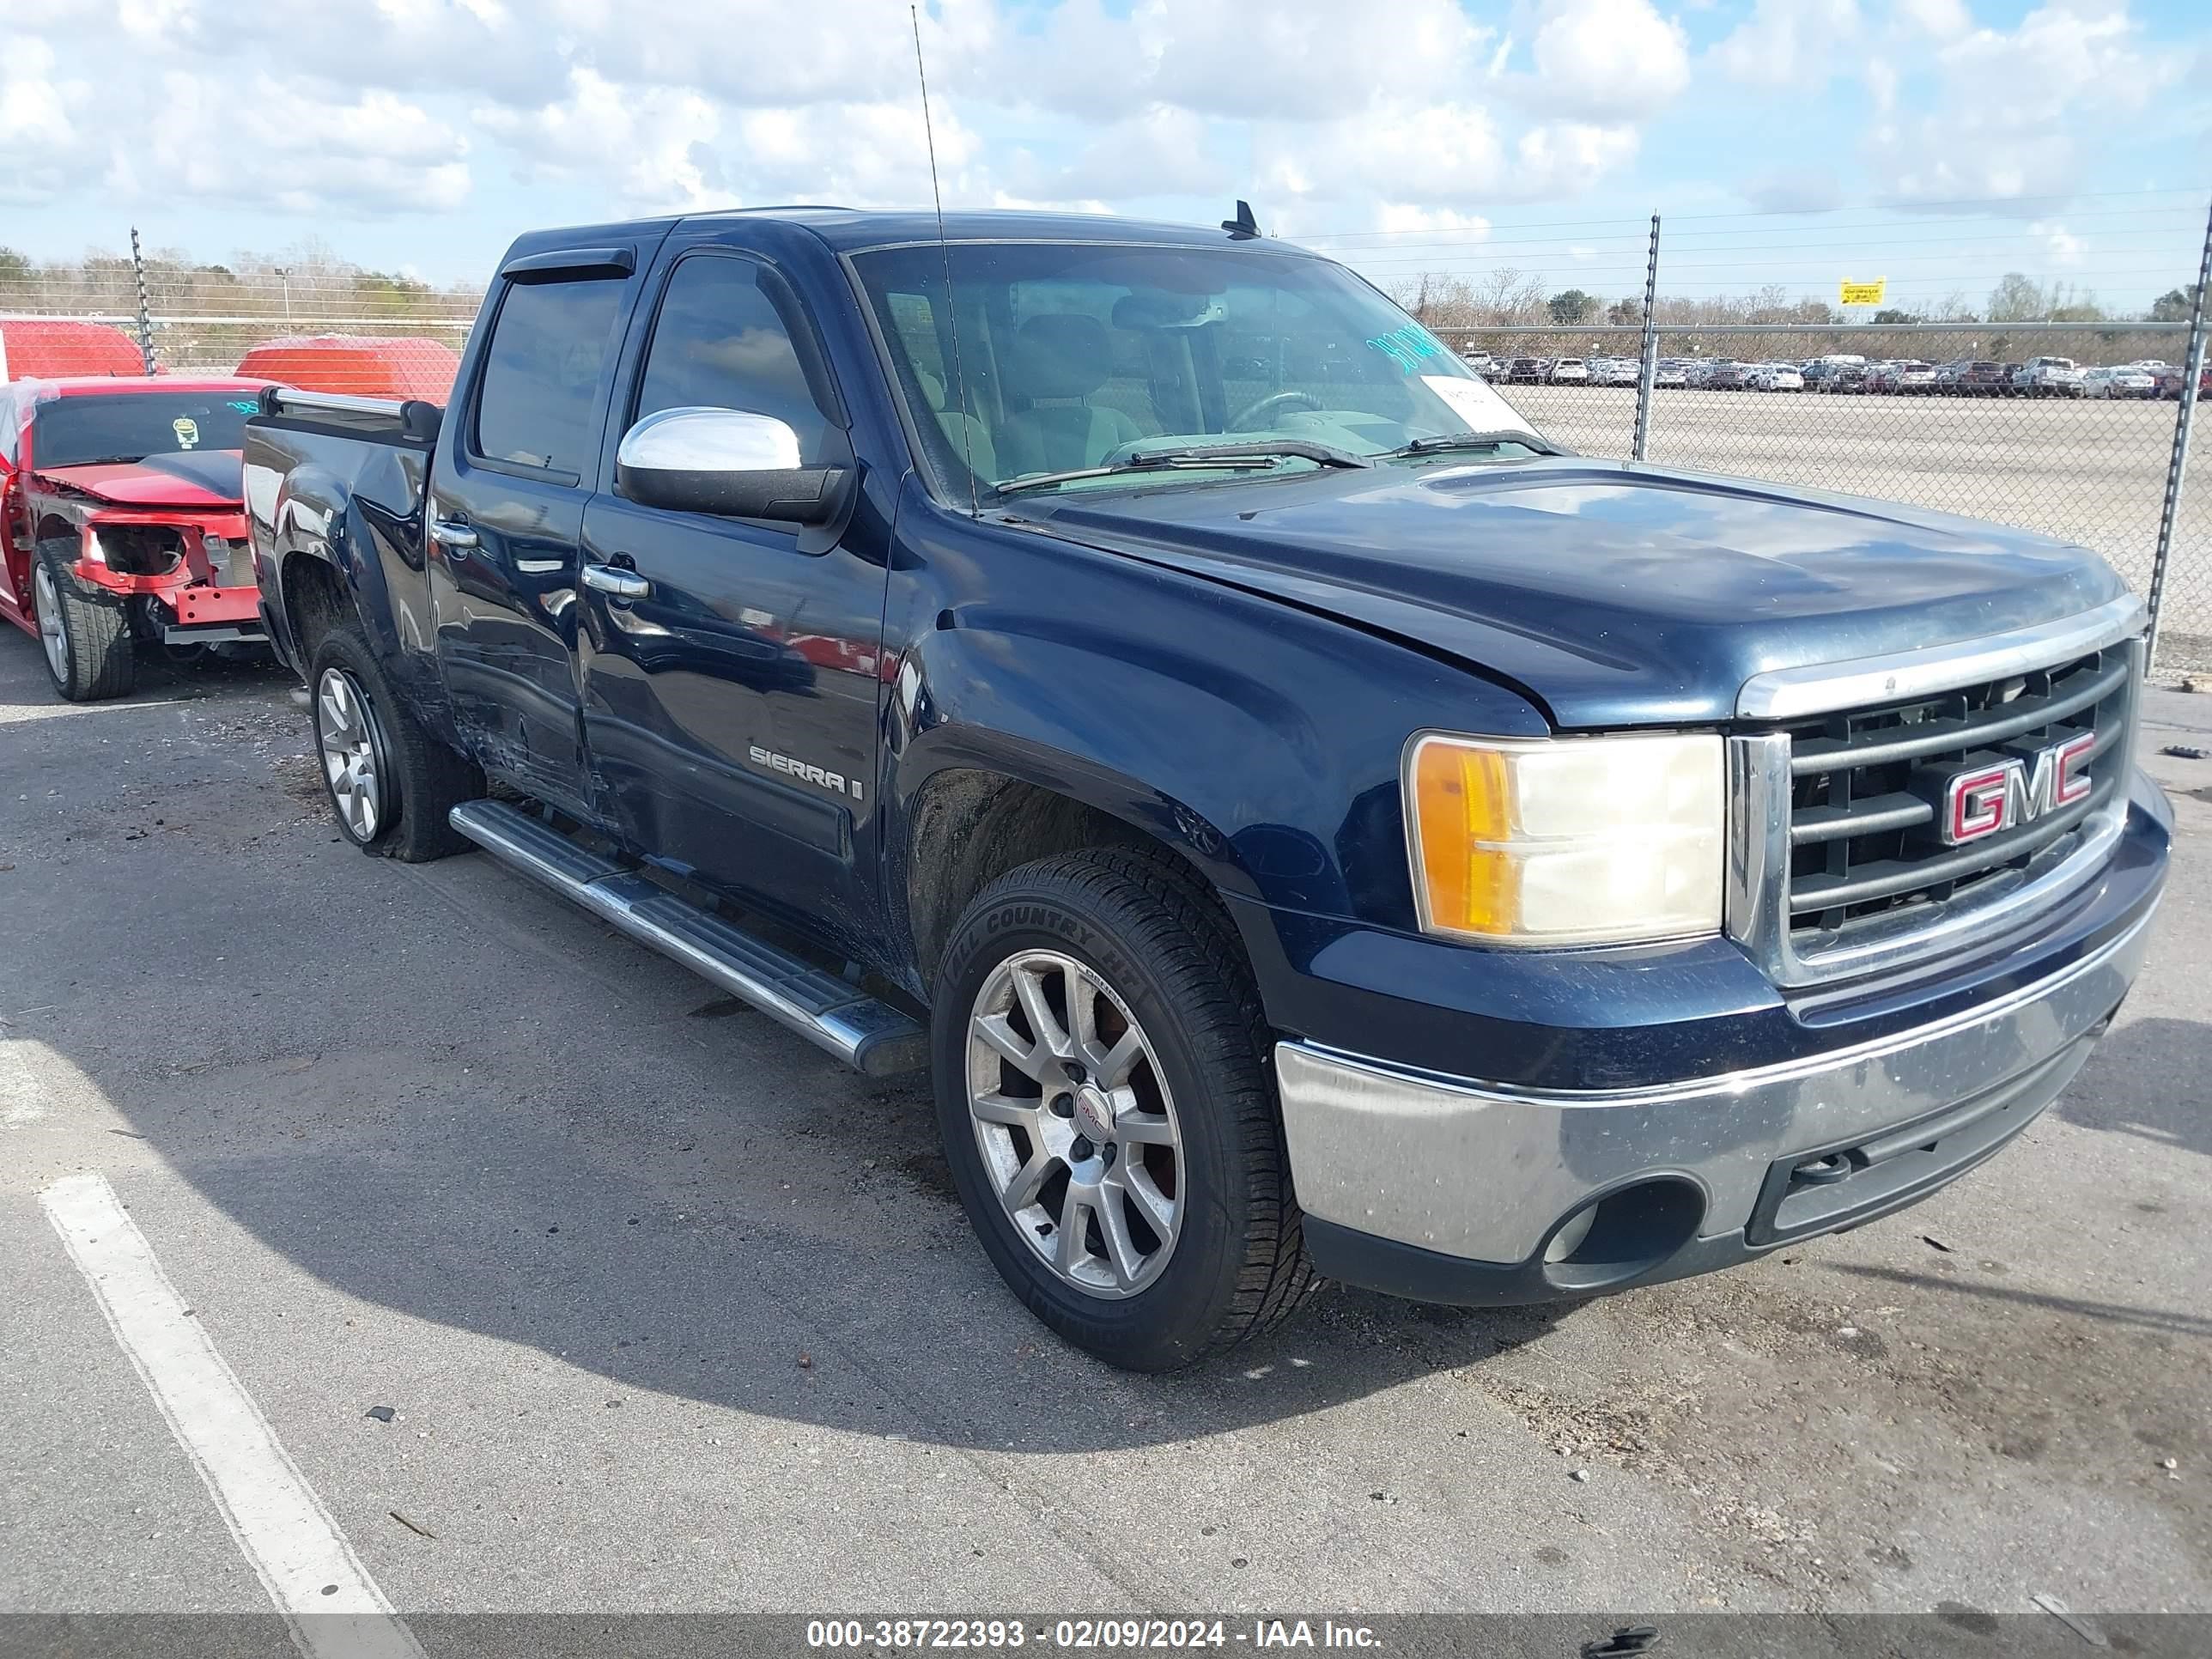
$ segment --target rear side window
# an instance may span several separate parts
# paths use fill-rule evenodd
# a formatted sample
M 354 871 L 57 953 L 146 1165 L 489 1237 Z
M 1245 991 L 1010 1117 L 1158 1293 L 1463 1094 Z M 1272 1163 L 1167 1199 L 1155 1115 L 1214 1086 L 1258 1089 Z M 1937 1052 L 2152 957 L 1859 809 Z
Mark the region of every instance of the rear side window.
M 476 453 L 483 458 L 581 477 L 595 463 L 599 417 L 624 284 L 620 278 L 514 284 L 501 304 L 486 356 L 475 416 Z
M 826 460 L 832 424 L 811 386 L 792 329 L 762 283 L 763 268 L 748 259 L 708 255 L 686 258 L 676 266 L 661 303 L 641 379 L 635 418 L 675 407 L 719 407 L 772 416 L 790 425 L 798 438 L 801 459 L 811 465 Z

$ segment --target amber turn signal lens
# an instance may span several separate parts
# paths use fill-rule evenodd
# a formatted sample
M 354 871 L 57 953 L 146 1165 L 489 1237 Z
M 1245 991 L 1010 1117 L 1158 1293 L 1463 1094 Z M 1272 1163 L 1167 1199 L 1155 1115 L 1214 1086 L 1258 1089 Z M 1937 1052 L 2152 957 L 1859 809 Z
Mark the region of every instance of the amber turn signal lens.
M 1405 780 L 1414 880 L 1425 930 L 1513 945 L 1628 943 L 1718 931 L 1723 902 L 1725 795 L 1723 740 L 1716 734 L 1662 734 L 1550 739 L 1483 739 L 1429 733 L 1415 740 L 1408 753 Z

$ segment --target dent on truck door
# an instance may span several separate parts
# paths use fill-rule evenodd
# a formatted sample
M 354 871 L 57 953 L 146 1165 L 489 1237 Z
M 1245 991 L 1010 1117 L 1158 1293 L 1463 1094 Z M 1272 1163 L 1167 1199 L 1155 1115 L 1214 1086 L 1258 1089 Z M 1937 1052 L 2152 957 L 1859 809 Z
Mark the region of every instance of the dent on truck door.
M 604 491 L 586 509 L 585 558 L 634 571 L 647 586 L 635 599 L 584 588 L 584 728 L 600 814 L 642 849 L 738 896 L 800 908 L 829 932 L 855 890 L 857 851 L 873 813 L 878 641 L 885 575 L 879 551 L 842 544 L 808 551 L 795 526 L 655 509 Z M 809 325 L 781 283 L 750 258 L 703 251 L 681 259 L 671 272 L 623 424 L 668 407 L 723 407 L 774 416 L 794 428 L 804 462 L 850 464 L 849 439 L 811 389 L 792 332 Z
M 594 473 L 625 277 L 607 276 L 508 283 L 449 465 L 434 468 L 428 502 L 431 584 L 441 665 L 462 738 L 488 770 L 540 797 L 581 812 L 588 805 L 580 743 L 575 657 L 577 574 L 589 479 Z

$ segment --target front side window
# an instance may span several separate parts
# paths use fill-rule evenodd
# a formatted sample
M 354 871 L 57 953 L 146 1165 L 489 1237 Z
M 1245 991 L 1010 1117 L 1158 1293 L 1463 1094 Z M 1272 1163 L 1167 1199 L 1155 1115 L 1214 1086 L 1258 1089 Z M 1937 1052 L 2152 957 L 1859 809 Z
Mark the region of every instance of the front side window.
M 798 321 L 781 315 L 763 267 L 748 259 L 707 255 L 686 258 L 675 267 L 658 315 L 642 372 L 634 420 L 670 408 L 702 407 L 738 410 L 775 417 L 793 428 L 804 465 L 824 464 L 840 458 L 844 441 L 812 390 L 792 331 Z
M 600 419 L 624 284 L 620 277 L 587 280 L 515 283 L 501 303 L 486 355 L 475 416 L 475 450 L 479 458 L 580 477 L 594 470 Z
M 969 243 L 875 250 L 854 258 L 915 427 L 945 494 L 964 499 L 970 474 L 982 491 L 1042 476 L 1109 466 L 1152 452 L 1284 439 L 1364 457 L 1396 450 L 1419 438 L 1531 428 L 1454 350 L 1349 271 L 1325 261 L 1263 249 L 1107 244 Z M 1191 476 L 1152 471 L 1054 487 L 1140 488 Z M 1500 456 L 1525 459 L 1529 453 L 1507 445 Z M 1291 456 L 1280 471 L 1317 465 Z

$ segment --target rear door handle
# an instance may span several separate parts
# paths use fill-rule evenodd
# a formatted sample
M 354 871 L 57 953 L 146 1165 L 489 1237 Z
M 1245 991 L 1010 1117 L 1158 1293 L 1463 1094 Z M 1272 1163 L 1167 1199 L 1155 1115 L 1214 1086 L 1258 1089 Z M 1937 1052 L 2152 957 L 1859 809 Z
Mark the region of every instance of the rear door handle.
M 600 563 L 586 563 L 581 568 L 581 580 L 585 586 L 617 599 L 629 600 L 645 598 L 651 592 L 651 582 L 633 570 Z
M 464 520 L 432 520 L 428 531 L 432 539 L 448 549 L 466 550 L 479 546 L 479 533 Z

